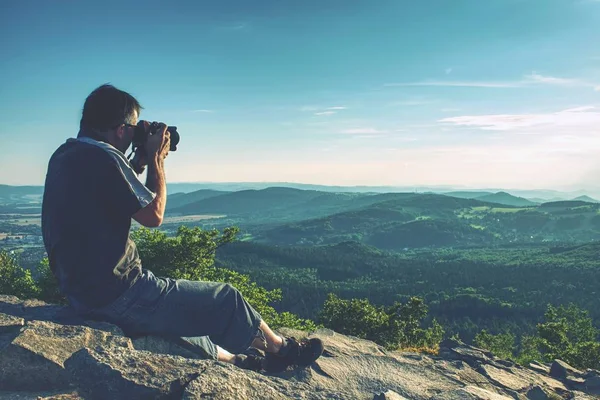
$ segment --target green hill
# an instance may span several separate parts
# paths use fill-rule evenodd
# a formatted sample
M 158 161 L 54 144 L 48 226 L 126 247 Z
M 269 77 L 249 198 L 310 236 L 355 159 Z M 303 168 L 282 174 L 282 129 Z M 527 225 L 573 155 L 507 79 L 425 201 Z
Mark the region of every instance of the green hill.
M 437 220 L 428 219 L 426 220 L 418 220 L 400 224 L 391 224 L 372 234 L 366 239 L 366 243 L 385 250 L 393 250 L 397 251 L 405 248 L 455 246 L 478 245 L 482 245 L 488 243 L 493 239 L 493 235 L 483 230 L 474 228 L 468 225 L 459 223 L 457 221 Z
M 415 215 L 409 212 L 373 207 L 360 210 L 343 212 L 325 217 L 278 226 L 264 231 L 260 237 L 270 243 L 279 244 L 319 244 L 336 243 L 349 240 L 355 240 L 359 241 L 365 236 L 378 229 L 382 223 L 405 222 L 413 220 Z
M 229 193 L 225 191 L 220 191 L 208 189 L 203 189 L 188 193 L 181 193 L 183 192 L 172 194 L 167 197 L 167 211 L 170 211 L 174 209 L 206 199 L 217 196 Z
M 242 222 L 254 221 L 262 224 L 277 223 L 321 217 L 345 211 L 358 209 L 390 199 L 406 199 L 416 195 L 411 193 L 388 193 L 382 194 L 360 193 L 344 193 L 326 192 L 277 187 L 264 189 L 236 191 L 213 196 L 189 203 L 170 207 L 169 211 L 173 213 L 187 215 L 213 213 L 225 214 L 230 218 L 241 218 Z M 187 198 L 178 195 L 173 202 L 183 201 Z
M 569 201 L 568 200 L 564 201 L 556 201 L 543 203 L 540 205 L 540 209 L 564 209 L 580 207 L 585 206 L 596 205 L 596 204 L 583 201 L 577 201 L 573 200 Z
M 492 192 L 482 191 L 454 191 L 456 192 L 439 193 L 448 196 L 467 199 L 475 199 L 484 196 L 493 194 Z
M 220 213 L 230 215 L 237 215 L 271 211 L 275 209 L 285 208 L 295 204 L 302 203 L 321 195 L 321 192 L 278 187 L 274 187 L 260 190 L 247 190 L 232 192 L 210 197 L 174 208 L 170 211 L 185 214 Z
M 482 201 L 512 206 L 521 207 L 533 206 L 537 205 L 537 203 L 521 197 L 514 196 L 508 193 L 504 192 L 497 192 L 499 193 L 490 194 L 479 197 L 476 198 Z
M 457 216 L 464 210 L 469 210 L 474 207 L 485 207 L 486 203 L 476 200 L 456 198 L 445 195 L 404 193 L 371 196 L 354 200 L 344 206 L 355 205 L 376 200 L 385 199 L 362 208 L 311 219 L 257 230 L 257 240 L 275 244 L 296 245 L 310 245 L 336 243 L 349 240 L 358 241 L 387 249 L 400 250 L 406 247 L 441 246 L 445 244 L 452 245 L 467 245 L 470 239 L 473 244 L 481 244 L 484 240 L 493 240 L 493 235 L 478 228 L 472 227 L 469 221 L 464 221 Z
M 590 197 L 586 195 L 582 195 L 584 196 L 580 196 L 573 199 L 573 201 L 582 201 L 592 203 L 600 203 L 600 201 L 597 200 Z
M 0 204 L 3 203 L 29 202 L 32 201 L 40 202 L 44 191 L 44 186 L 16 186 L 6 185 L 0 184 Z

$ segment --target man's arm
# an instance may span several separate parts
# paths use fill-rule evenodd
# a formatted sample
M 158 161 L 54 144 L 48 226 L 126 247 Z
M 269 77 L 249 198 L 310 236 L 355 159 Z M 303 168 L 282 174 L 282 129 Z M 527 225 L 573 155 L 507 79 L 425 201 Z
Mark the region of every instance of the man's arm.
M 135 213 L 132 217 L 142 225 L 148 227 L 159 227 L 162 223 L 165 211 L 167 194 L 166 187 L 166 182 L 164 170 L 164 160 L 168 153 L 170 146 L 170 134 L 167 130 L 167 125 L 160 123 L 158 132 L 150 136 L 146 144 L 147 156 L 149 161 L 147 174 L 146 187 L 156 195 L 153 201 L 145 207 Z
M 152 202 L 134 214 L 133 217 L 137 222 L 146 227 L 157 227 L 161 225 L 163 220 L 166 204 L 166 183 L 164 169 L 164 160 L 158 157 L 154 157 L 154 159 L 149 163 L 146 182 L 146 187 L 157 195 Z

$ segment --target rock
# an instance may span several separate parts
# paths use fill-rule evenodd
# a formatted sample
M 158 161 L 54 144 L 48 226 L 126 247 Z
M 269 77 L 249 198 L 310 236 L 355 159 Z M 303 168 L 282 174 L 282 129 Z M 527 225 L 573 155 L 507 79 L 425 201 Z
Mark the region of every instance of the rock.
M 572 367 L 564 361 L 558 360 L 554 360 L 551 366 L 550 371 L 550 376 L 560 379 L 565 379 L 569 375 L 576 375 L 574 376 L 582 375 L 582 372 Z
M 600 375 L 591 375 L 593 376 L 588 376 L 585 380 L 584 384 L 587 392 L 591 394 L 595 394 L 600 395 Z
M 600 371 L 593 369 L 586 369 L 585 374 L 584 372 L 583 377 L 596 376 L 600 376 Z
M 114 336 L 109 333 L 81 326 L 59 325 L 51 322 L 41 321 L 30 321 L 13 340 L 0 350 L 0 390 L 48 390 L 61 389 L 69 387 L 69 380 L 64 369 L 64 361 L 77 351 L 86 346 L 110 345 L 131 346 L 129 339 L 121 336 Z
M 280 374 L 260 374 L 211 360 L 199 360 L 204 356 L 183 339 L 176 338 L 142 337 L 130 341 L 117 326 L 101 322 L 86 321 L 66 307 L 55 306 L 34 300 L 23 301 L 11 296 L 0 296 L 0 400 L 58 399 L 62 400 L 154 398 L 217 399 L 257 398 L 266 399 L 349 399 L 356 400 L 391 399 L 445 400 L 568 399 L 587 400 L 598 397 L 600 390 L 600 373 L 592 369 L 583 373 L 558 360 L 551 367 L 533 362 L 528 369 L 494 357 L 490 352 L 450 339 L 444 340 L 437 355 L 387 350 L 371 341 L 340 334 L 328 329 L 321 329 L 311 334 L 284 328 L 280 331 L 288 336 L 321 338 L 326 346 L 323 356 L 308 368 L 292 368 Z
M 111 346 L 94 349 L 84 348 L 77 352 L 65 362 L 65 367 L 75 384 L 86 399 L 115 399 L 168 398 L 179 399 L 183 394 L 185 387 L 205 370 L 209 361 L 192 360 L 177 356 L 161 355 L 145 351 L 139 351 L 123 347 Z
M 545 391 L 539 386 L 535 386 L 528 390 L 526 395 L 527 399 L 532 400 L 548 400 L 550 399 Z
M 185 348 L 182 342 L 174 340 L 169 340 L 164 338 L 153 336 L 144 336 L 132 340 L 133 347 L 137 350 L 143 350 L 158 354 L 164 354 L 181 356 L 186 358 L 195 359 L 210 358 L 205 355 L 203 356 L 187 348 Z
M 23 327 L 25 323 L 23 318 L 20 318 L 5 314 L 0 313 L 0 334 L 13 332 L 17 331 Z
M 43 320 L 50 321 L 54 320 L 56 313 L 64 307 L 61 306 L 50 304 L 34 299 L 27 300 L 23 301 L 14 296 L 0 295 L 0 313 L 2 313 L 22 318 L 26 320 Z
M 585 379 L 583 378 L 576 377 L 572 376 L 568 376 L 568 377 L 564 379 L 565 384 L 569 387 L 576 390 L 585 390 Z
M 504 395 L 500 395 L 484 389 L 478 387 L 472 386 L 466 386 L 466 387 L 455 390 L 439 395 L 432 397 L 428 400 L 513 400 L 513 398 Z
M 449 349 L 449 351 L 445 354 L 447 357 L 461 360 L 465 362 L 472 367 L 477 367 L 481 363 L 491 362 L 491 358 L 483 351 L 479 349 L 465 345 L 461 345 Z
M 497 386 L 514 391 L 519 392 L 526 388 L 530 385 L 530 382 L 517 374 L 512 373 L 512 371 L 500 369 L 490 365 L 482 365 L 476 370 L 485 376 Z
M 550 368 L 545 365 L 542 364 L 534 361 L 529 364 L 529 368 L 530 368 L 538 372 L 549 374 L 550 372 Z
M 371 400 L 375 394 L 392 390 L 408 398 L 425 399 L 430 397 L 432 393 L 438 393 L 463 387 L 463 383 L 457 383 L 455 379 L 447 376 L 434 368 L 434 360 L 425 357 L 421 360 L 416 360 L 411 357 L 406 357 L 400 353 L 384 355 L 378 354 L 367 354 L 351 349 L 354 347 L 376 352 L 374 348 L 369 347 L 364 340 L 348 337 L 338 334 L 334 336 L 324 335 L 318 332 L 311 336 L 322 339 L 328 352 L 309 369 L 297 369 L 276 375 L 285 379 L 291 379 L 334 392 L 342 390 L 347 393 L 350 399 L 366 399 Z
M 72 392 L 74 393 L 66 393 L 54 395 L 52 395 L 48 397 L 40 397 L 36 400 L 84 400 L 84 398 L 80 396 L 77 392 Z
M 243 399 L 284 400 L 291 399 L 316 400 L 339 399 L 354 399 L 350 394 L 315 387 L 301 382 L 290 381 L 274 377 L 241 370 L 231 365 L 212 362 L 201 374 L 186 387 L 183 396 L 183 400 L 190 400 L 210 398 L 216 400 Z
M 393 391 L 390 390 L 388 391 L 375 396 L 372 400 L 407 400 L 406 398 Z

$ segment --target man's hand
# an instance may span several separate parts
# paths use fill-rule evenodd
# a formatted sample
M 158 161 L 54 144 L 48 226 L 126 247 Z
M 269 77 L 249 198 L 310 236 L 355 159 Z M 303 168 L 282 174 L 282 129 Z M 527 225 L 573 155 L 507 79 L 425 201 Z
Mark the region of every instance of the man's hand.
M 147 165 L 148 165 L 146 153 L 142 148 L 138 148 L 135 152 L 134 156 L 131 161 L 131 165 L 134 170 L 138 175 L 142 174 L 145 170 Z
M 163 123 L 158 123 L 158 128 L 156 133 L 149 136 L 146 143 L 145 148 L 146 148 L 147 160 L 154 160 L 152 159 L 163 160 L 167 157 L 170 147 L 170 134 L 167 130 L 167 125 Z

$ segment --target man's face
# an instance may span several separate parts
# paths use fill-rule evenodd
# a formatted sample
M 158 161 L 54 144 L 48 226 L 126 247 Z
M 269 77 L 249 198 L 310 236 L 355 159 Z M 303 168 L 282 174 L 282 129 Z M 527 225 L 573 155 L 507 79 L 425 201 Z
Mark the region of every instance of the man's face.
M 134 123 L 130 125 L 131 124 L 124 124 L 117 128 L 117 140 L 118 142 L 116 147 L 123 152 L 127 151 L 131 144 L 132 143 L 135 131 L 135 126 L 138 122 L 139 115 L 134 109 Z

